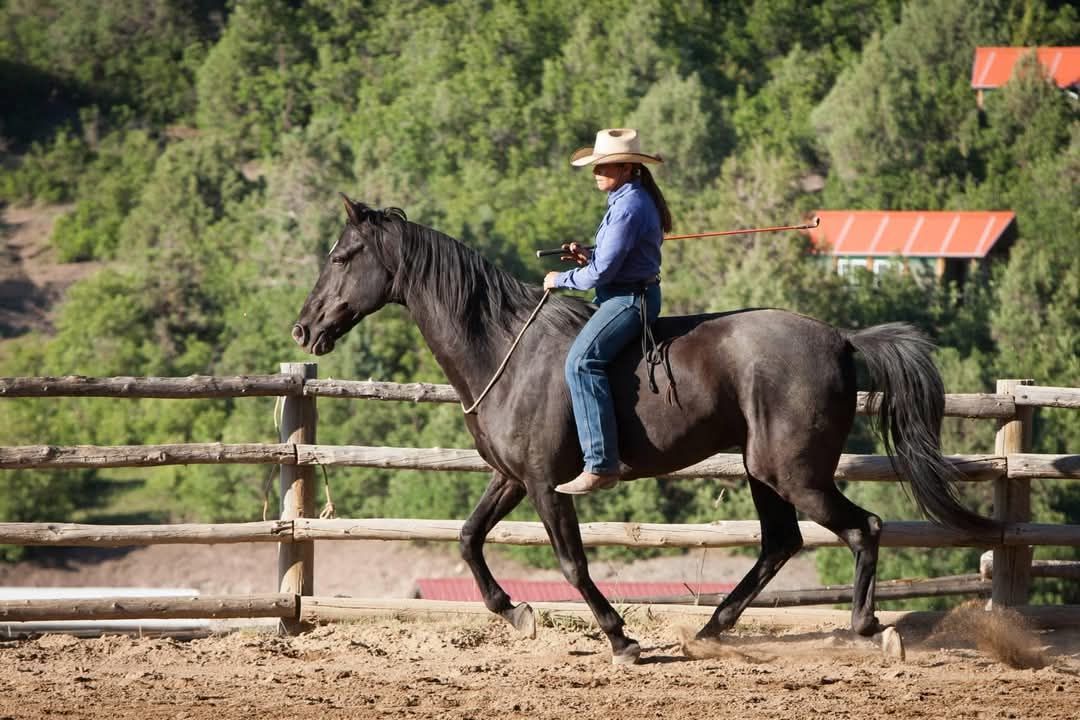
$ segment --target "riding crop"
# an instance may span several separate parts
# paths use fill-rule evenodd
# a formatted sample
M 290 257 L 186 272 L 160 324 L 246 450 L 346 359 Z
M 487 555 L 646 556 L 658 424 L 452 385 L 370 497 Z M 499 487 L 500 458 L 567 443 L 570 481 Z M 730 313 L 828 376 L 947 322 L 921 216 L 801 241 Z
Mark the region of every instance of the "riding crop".
M 800 225 L 778 226 L 762 228 L 755 228 L 707 232 L 677 235 L 669 235 L 664 237 L 665 241 L 670 240 L 693 239 L 711 237 L 784 231 L 812 229 L 818 227 L 820 223 L 820 217 L 815 217 L 813 222 Z M 536 250 L 537 258 L 565 253 L 569 250 L 565 247 L 557 249 Z M 583 250 L 593 250 L 595 246 L 582 246 Z

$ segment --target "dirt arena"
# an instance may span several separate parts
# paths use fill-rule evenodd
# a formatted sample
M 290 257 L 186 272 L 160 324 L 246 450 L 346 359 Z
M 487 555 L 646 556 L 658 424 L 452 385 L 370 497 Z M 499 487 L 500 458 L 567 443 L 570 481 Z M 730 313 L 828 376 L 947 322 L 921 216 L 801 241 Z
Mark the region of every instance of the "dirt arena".
M 483 616 L 417 620 L 387 617 L 321 626 L 300 637 L 277 637 L 272 626 L 248 627 L 194 640 L 120 636 L 80 639 L 65 634 L 0 642 L 0 720 L 61 717 L 106 720 L 170 718 L 196 720 L 408 717 L 453 720 L 492 718 L 735 718 L 750 720 L 766 718 L 1080 718 L 1080 629 L 1025 634 L 1009 619 L 986 627 L 960 622 L 936 636 L 929 625 L 901 625 L 908 651 L 905 662 L 885 658 L 873 642 L 856 638 L 837 620 L 780 627 L 755 614 L 719 645 L 690 648 L 707 659 L 688 660 L 680 638 L 699 629 L 705 617 L 656 618 L 634 611 L 626 614 L 628 632 L 643 644 L 641 665 L 613 667 L 607 642 L 591 623 L 565 616 L 542 616 L 536 640 L 522 637 L 501 621 Z M 0 567 L 0 586 L 192 587 L 205 594 L 273 591 L 276 572 L 273 545 L 233 546 L 157 546 L 107 553 L 75 549 L 53 550 L 24 562 Z M 357 541 L 316 544 L 316 594 L 407 598 L 417 577 L 465 575 L 452 547 Z M 623 564 L 594 562 L 594 578 L 627 580 L 737 580 L 754 558 L 717 551 L 697 551 Z M 803 553 L 781 571 L 771 587 L 800 587 L 816 581 L 812 560 Z M 494 553 L 491 562 L 499 578 L 557 578 L 557 571 L 525 568 Z
M 905 629 L 908 644 L 906 661 L 886 659 L 875 645 L 836 628 L 781 628 L 747 624 L 711 651 L 712 658 L 689 660 L 678 639 L 690 626 L 683 622 L 631 617 L 628 626 L 644 646 L 641 665 L 613 667 L 605 639 L 589 624 L 574 619 L 542 622 L 536 640 L 521 637 L 500 621 L 477 617 L 451 620 L 375 618 L 322 626 L 300 637 L 279 637 L 266 630 L 247 629 L 190 641 L 118 636 L 84 639 L 63 635 L 0 642 L 0 719 L 58 717 L 117 720 L 129 718 L 359 718 L 398 717 L 450 719 L 483 718 L 744 718 L 1041 718 L 1074 719 L 1080 716 L 1080 633 L 1044 633 L 1032 637 L 1035 668 L 1015 669 L 973 643 L 973 634 L 962 630 L 951 637 L 927 637 L 925 630 Z

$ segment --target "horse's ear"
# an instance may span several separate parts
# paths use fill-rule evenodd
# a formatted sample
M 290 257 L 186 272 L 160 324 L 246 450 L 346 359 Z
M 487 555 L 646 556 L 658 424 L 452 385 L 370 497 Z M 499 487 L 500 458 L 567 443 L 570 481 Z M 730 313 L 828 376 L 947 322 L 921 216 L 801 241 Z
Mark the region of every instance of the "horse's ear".
M 350 223 L 357 226 L 361 223 L 353 202 L 343 193 L 339 193 L 343 201 Z

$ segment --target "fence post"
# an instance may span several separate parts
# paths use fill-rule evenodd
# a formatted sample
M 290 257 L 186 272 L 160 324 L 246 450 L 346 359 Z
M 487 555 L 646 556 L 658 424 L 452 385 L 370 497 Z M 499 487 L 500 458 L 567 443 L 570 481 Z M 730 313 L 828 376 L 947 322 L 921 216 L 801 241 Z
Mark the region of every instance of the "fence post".
M 1031 546 L 1000 546 L 993 549 L 992 603 L 994 607 L 1025 605 L 1028 601 L 1033 552 Z M 1006 472 L 1006 477 L 995 480 L 994 493 L 994 517 L 1004 523 L 1029 522 L 1031 518 L 1030 480 L 1011 480 Z M 995 440 L 995 454 L 1001 456 L 1030 451 L 1033 414 L 1033 406 L 1017 406 L 1014 419 L 1001 421 Z M 1033 385 L 1035 381 L 1028 379 L 997 380 L 996 393 L 1014 395 L 1018 386 Z
M 313 596 L 314 542 L 300 542 L 280 543 L 278 553 L 279 593 Z M 281 520 L 315 516 L 315 483 L 314 468 L 310 466 L 280 465 Z M 300 395 L 284 396 L 281 418 L 280 441 L 284 443 L 314 444 L 316 440 L 317 410 L 316 398 Z M 306 380 L 317 378 L 317 363 L 280 363 L 281 374 L 298 375 Z M 303 624 L 297 619 L 283 619 L 281 625 L 286 633 L 295 634 L 303 630 Z

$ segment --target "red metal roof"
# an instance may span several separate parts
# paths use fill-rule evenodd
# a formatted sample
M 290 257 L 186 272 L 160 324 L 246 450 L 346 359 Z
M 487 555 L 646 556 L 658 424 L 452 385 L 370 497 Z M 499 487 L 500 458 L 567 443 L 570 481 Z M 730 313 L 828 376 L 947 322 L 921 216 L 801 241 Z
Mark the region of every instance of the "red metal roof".
M 984 258 L 1016 217 L 1012 211 L 875 211 L 824 210 L 816 212 L 821 224 L 808 232 L 814 245 L 835 255 L 848 256 L 884 256 L 970 258 Z
M 636 582 L 612 582 L 596 581 L 596 585 L 609 600 L 617 603 L 623 598 L 638 598 L 650 596 L 675 596 L 696 593 L 729 593 L 735 586 L 731 583 Z M 581 596 L 570 584 L 562 580 L 553 581 L 499 580 L 500 585 L 516 601 L 544 601 L 548 602 L 581 600 Z M 425 599 L 461 601 L 482 601 L 482 596 L 472 577 L 466 578 L 424 578 L 417 580 L 418 597 Z
M 1015 64 L 1025 54 L 1031 52 L 1032 48 L 1026 47 L 977 47 L 975 53 L 971 84 L 974 89 L 990 89 L 1002 86 L 1010 79 Z M 1080 47 L 1040 47 L 1035 49 L 1038 62 L 1047 69 L 1049 75 L 1059 87 L 1064 88 L 1080 84 Z

